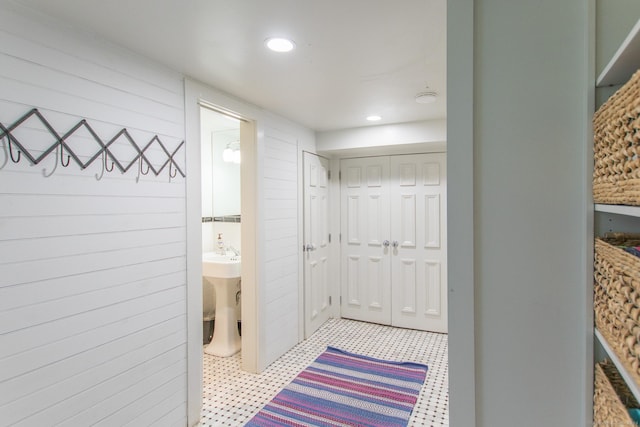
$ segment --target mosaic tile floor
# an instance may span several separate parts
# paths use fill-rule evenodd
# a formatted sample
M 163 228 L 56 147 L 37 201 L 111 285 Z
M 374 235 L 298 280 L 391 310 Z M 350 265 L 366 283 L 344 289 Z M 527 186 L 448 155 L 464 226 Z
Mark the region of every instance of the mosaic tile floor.
M 448 426 L 448 368 L 447 335 L 398 328 L 343 319 L 330 319 L 311 337 L 296 346 L 273 363 L 260 375 L 240 371 L 240 354 L 225 359 L 204 354 L 204 399 L 200 427 L 226 426 L 234 427 L 243 425 L 302 370 L 312 362 L 329 345 L 352 352 L 382 359 L 418 362 L 428 364 L 427 377 L 409 422 L 409 426 Z

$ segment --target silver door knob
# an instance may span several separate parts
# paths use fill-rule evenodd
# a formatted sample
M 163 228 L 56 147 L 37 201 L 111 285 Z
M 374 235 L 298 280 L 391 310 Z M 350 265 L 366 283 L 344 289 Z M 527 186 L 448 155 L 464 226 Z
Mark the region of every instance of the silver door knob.
M 399 242 L 395 240 L 392 243 L 392 247 L 395 248 L 397 248 L 399 246 Z
M 382 243 L 383 246 L 385 247 L 389 247 L 390 243 L 389 240 L 384 240 Z
M 308 244 L 305 246 L 305 250 L 309 252 L 310 251 L 314 251 L 316 249 L 314 245 L 312 244 Z

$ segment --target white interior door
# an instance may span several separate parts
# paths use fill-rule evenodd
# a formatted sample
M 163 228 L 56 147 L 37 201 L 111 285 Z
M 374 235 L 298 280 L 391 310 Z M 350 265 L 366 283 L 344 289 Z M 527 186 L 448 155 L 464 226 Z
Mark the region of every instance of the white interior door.
M 389 160 L 384 156 L 375 158 L 343 159 L 341 163 L 341 316 L 347 318 L 385 324 L 391 324 L 391 303 L 389 241 L 390 237 L 389 218 Z
M 329 161 L 322 157 L 304 152 L 304 273 L 305 337 L 307 338 L 314 332 L 330 317 L 330 307 L 328 281 L 329 242 L 328 211 L 328 181 Z
M 447 332 L 446 197 L 446 155 L 442 153 L 347 159 L 341 161 L 341 315 L 346 318 L 436 332 Z
M 390 161 L 391 226 L 392 252 L 391 258 L 392 286 L 392 325 L 402 327 L 447 333 L 446 228 L 446 162 L 444 153 L 391 156 Z

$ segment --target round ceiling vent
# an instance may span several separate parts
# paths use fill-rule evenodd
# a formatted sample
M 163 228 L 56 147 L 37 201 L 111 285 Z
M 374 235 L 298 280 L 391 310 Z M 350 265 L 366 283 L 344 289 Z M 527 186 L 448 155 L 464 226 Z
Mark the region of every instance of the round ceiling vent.
M 432 91 L 424 91 L 426 92 L 422 92 L 418 93 L 415 97 L 415 101 L 420 104 L 428 104 L 433 103 L 435 102 L 437 97 L 437 93 Z

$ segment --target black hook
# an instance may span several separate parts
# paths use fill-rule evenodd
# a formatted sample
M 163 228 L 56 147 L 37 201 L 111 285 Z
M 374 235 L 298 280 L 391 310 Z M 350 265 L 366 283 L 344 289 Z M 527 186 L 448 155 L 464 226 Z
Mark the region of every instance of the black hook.
M 143 162 L 143 157 L 141 156 L 139 160 L 140 161 L 139 168 L 141 174 L 143 175 L 147 175 L 149 173 L 150 167 L 148 164 L 146 172 L 145 170 L 144 172 L 142 166 Z
M 186 176 L 175 162 L 174 157 L 175 155 L 185 143 L 184 139 L 176 148 L 171 154 L 167 151 L 165 147 L 161 144 L 161 146 L 169 157 L 169 173 L 171 178 L 176 178 L 178 171 L 184 177 Z M 171 172 L 173 168 L 173 173 Z
M 114 161 L 111 161 L 111 165 L 110 169 L 107 165 L 107 157 L 106 152 L 103 152 L 104 158 L 104 166 L 106 171 L 108 172 L 112 172 L 114 169 Z
M 60 162 L 63 167 L 67 167 L 69 165 L 71 156 L 69 155 L 67 155 L 67 161 L 65 165 L 63 158 L 64 158 L 64 144 L 61 143 L 60 146 Z
M 9 152 L 11 160 L 15 163 L 17 163 L 20 161 L 21 157 L 21 152 L 18 148 L 17 153 L 17 159 L 14 159 L 14 156 L 12 148 L 12 144 L 9 136 L 7 136 L 8 145 L 9 149 Z

